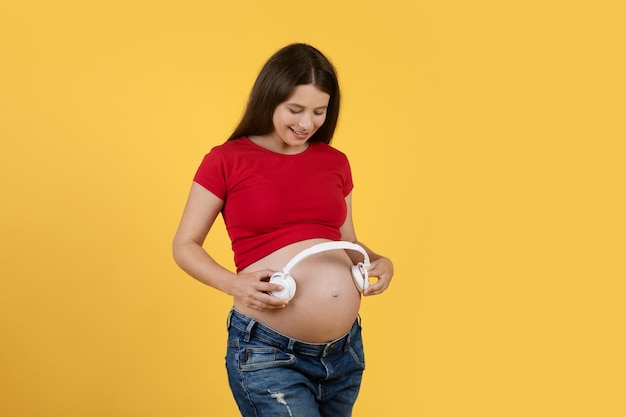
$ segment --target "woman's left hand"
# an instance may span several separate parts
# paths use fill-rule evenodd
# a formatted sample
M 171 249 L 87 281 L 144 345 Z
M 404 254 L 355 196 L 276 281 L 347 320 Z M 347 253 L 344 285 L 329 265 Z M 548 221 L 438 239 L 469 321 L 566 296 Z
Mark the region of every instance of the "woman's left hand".
M 364 290 L 363 294 L 366 296 L 373 295 L 377 295 L 383 293 L 389 286 L 394 273 L 394 269 L 393 264 L 389 258 L 384 257 L 380 257 L 370 263 L 370 267 L 368 270 L 369 277 L 378 277 L 377 281 Z

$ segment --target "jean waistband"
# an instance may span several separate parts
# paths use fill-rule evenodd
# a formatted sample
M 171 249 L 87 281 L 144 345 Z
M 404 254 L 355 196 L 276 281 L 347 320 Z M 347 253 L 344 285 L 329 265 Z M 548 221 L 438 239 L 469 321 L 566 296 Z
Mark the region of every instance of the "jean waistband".
M 253 337 L 261 340 L 270 345 L 285 351 L 305 355 L 319 357 L 325 357 L 340 352 L 348 350 L 350 339 L 356 332 L 360 330 L 360 317 L 357 317 L 350 330 L 343 336 L 337 339 L 324 343 L 311 343 L 292 338 L 279 332 L 248 316 L 232 308 L 228 314 L 227 323 L 228 328 L 233 327 L 245 333 L 244 340 L 248 341 Z

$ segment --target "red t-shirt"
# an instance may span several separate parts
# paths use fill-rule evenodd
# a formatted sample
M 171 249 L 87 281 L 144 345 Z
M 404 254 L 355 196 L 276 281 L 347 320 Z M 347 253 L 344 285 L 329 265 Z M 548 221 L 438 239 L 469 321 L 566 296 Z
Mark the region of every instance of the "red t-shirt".
M 293 155 L 286 155 L 273 152 L 255 144 L 245 136 L 214 147 L 204 158 L 194 178 L 195 181 L 224 201 L 222 214 L 232 245 L 235 264 L 238 271 L 280 248 L 292 243 L 313 238 L 325 238 L 331 240 L 341 240 L 340 228 L 345 221 L 347 213 L 345 198 L 353 188 L 351 172 L 347 157 L 341 152 L 324 143 L 314 142 L 303 152 Z

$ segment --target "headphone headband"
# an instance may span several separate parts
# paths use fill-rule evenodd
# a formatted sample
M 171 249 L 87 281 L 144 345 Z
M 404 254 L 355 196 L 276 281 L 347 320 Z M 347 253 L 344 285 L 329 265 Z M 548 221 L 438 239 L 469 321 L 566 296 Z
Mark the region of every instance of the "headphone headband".
M 317 244 L 307 249 L 306 249 L 294 256 L 284 268 L 283 271 L 285 274 L 289 274 L 290 270 L 298 264 L 298 263 L 311 255 L 331 250 L 341 249 L 345 249 L 357 251 L 363 255 L 365 268 L 369 268 L 370 263 L 368 254 L 360 245 L 346 241 L 331 241 Z

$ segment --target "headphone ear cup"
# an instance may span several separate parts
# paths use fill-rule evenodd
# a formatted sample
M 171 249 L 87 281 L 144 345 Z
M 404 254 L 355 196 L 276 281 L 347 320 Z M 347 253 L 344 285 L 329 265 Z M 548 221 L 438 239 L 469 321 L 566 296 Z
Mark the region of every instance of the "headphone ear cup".
M 275 272 L 270 278 L 269 282 L 275 284 L 283 286 L 283 290 L 279 291 L 271 291 L 269 294 L 277 298 L 283 299 L 290 300 L 294 297 L 296 289 L 296 283 L 292 276 L 288 274 L 281 272 Z
M 364 289 L 369 287 L 370 283 L 369 282 L 367 269 L 361 261 L 351 268 L 353 280 L 358 290 L 362 293 Z

